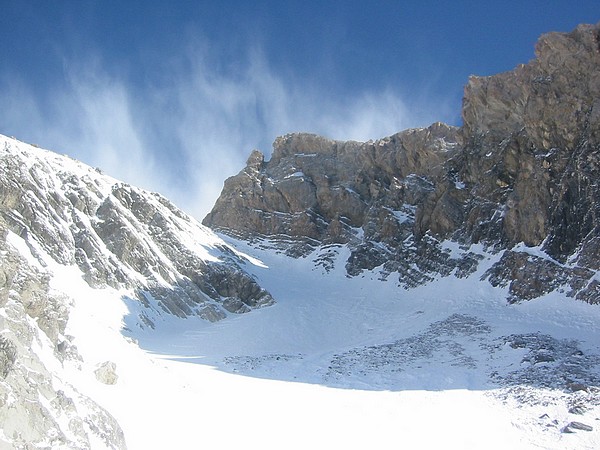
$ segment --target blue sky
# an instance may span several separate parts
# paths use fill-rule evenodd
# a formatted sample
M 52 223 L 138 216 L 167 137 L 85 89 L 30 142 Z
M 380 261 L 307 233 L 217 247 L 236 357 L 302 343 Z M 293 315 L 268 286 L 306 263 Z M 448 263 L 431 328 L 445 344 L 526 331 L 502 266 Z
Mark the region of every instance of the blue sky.
M 0 0 L 1 18 L 0 37 L 0 132 L 77 158 L 123 180 L 161 193 L 200 219 L 215 201 L 225 179 L 240 170 L 253 147 L 269 155 L 274 137 L 293 131 L 310 131 L 333 138 L 364 140 L 379 138 L 410 127 L 425 126 L 437 120 L 459 125 L 462 90 L 470 74 L 489 75 L 510 69 L 533 58 L 536 39 L 546 31 L 570 31 L 579 23 L 600 22 L 600 8 L 596 1 L 445 1 L 284 1 L 94 1 Z

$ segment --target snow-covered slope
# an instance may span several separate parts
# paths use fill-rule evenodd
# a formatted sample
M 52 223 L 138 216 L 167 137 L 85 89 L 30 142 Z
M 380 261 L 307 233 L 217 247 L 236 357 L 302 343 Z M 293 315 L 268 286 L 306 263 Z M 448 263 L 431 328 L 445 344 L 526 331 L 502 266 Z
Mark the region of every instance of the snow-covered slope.
M 255 275 L 278 299 L 277 305 L 214 323 L 166 316 L 154 329 L 120 330 L 129 311 L 115 290 L 94 290 L 82 281 L 75 283 L 69 269 L 55 266 L 54 287 L 75 299 L 65 333 L 72 335 L 82 360 L 67 360 L 55 370 L 86 396 L 95 399 L 122 426 L 128 448 L 282 448 L 330 447 L 337 448 L 438 448 L 593 449 L 599 447 L 600 388 L 599 308 L 553 295 L 525 304 L 509 305 L 504 301 L 505 292 L 479 280 L 477 273 L 459 289 L 455 277 L 440 278 L 427 286 L 409 291 L 398 290 L 393 283 L 380 281 L 378 272 L 347 279 L 342 265 L 348 249 L 337 247 L 340 268 L 327 273 L 314 267 L 318 253 L 299 259 L 237 243 L 241 251 L 254 253 L 264 265 L 255 267 Z M 105 361 L 115 362 L 117 379 L 114 385 L 101 384 L 93 372 Z M 482 253 L 490 265 L 495 258 Z
M 600 307 L 576 301 L 557 291 L 523 304 L 506 303 L 507 287 L 495 287 L 480 277 L 503 256 L 474 245 L 464 250 L 478 257 L 477 270 L 464 278 L 440 275 L 425 285 L 406 291 L 385 277 L 380 267 L 349 278 L 344 267 L 352 249 L 342 244 L 319 246 L 303 257 L 292 258 L 278 251 L 280 243 L 256 240 L 252 244 L 214 235 L 159 196 L 120 183 L 78 162 L 2 137 L 0 191 L 0 258 L 0 448 L 129 449 L 198 448 L 435 448 L 594 449 L 600 447 Z M 440 241 L 440 246 L 452 253 L 455 244 Z
M 113 327 L 120 336 L 124 313 L 129 330 L 152 328 L 165 316 L 213 321 L 221 320 L 231 313 L 243 313 L 275 302 L 242 267 L 253 264 L 253 259 L 241 254 L 162 197 L 124 184 L 72 159 L 0 135 L 0 418 L 3 433 L 0 437 L 15 446 L 28 444 L 84 448 L 96 439 L 111 447 L 124 448 L 122 432 L 114 419 L 91 399 L 81 395 L 65 377 L 52 369 L 80 359 L 77 341 L 82 338 L 67 332 L 73 303 L 82 295 L 97 303 L 98 312 L 119 316 Z M 112 365 L 108 364 L 98 377 L 110 383 Z M 95 318 L 84 326 L 83 330 L 94 326 Z
M 2 195 L 0 213 L 8 229 L 24 239 L 34 258 L 43 265 L 47 258 L 64 265 L 77 265 L 87 283 L 94 287 L 110 287 L 129 290 L 132 296 L 146 306 L 146 310 L 137 318 L 138 326 L 152 326 L 153 319 L 165 312 L 183 317 L 194 315 L 213 321 L 221 319 L 229 313 L 248 312 L 251 308 L 270 305 L 274 300 L 239 268 L 248 262 L 246 256 L 238 254 L 213 233 L 179 210 L 165 198 L 122 183 L 74 160 L 0 136 L 0 191 Z
M 239 384 L 284 386 L 286 396 L 302 392 L 305 397 L 285 406 L 275 399 L 277 411 L 258 409 L 254 414 L 269 422 L 282 415 L 292 415 L 307 435 L 303 444 L 319 445 L 315 434 L 322 411 L 336 412 L 327 420 L 331 428 L 325 436 L 353 448 L 373 438 L 375 448 L 396 448 L 399 444 L 412 448 L 541 448 L 597 448 L 600 443 L 599 425 L 600 415 L 600 308 L 580 302 L 574 304 L 563 294 L 551 294 L 532 302 L 510 306 L 506 301 L 506 288 L 495 288 L 480 279 L 483 273 L 502 256 L 485 253 L 480 246 L 469 249 L 483 258 L 480 269 L 464 281 L 448 275 L 413 290 L 399 290 L 393 282 L 380 281 L 381 274 L 375 270 L 360 277 L 347 277 L 344 265 L 350 250 L 344 246 L 321 248 L 305 258 L 294 259 L 269 249 L 268 241 L 254 247 L 238 240 L 237 247 L 259 258 L 266 267 L 255 267 L 256 278 L 279 299 L 276 306 L 217 324 L 186 327 L 174 322 L 159 333 L 142 332 L 136 335 L 142 347 L 178 361 L 215 367 L 227 373 L 239 375 Z M 328 271 L 316 265 L 324 253 L 333 254 L 333 269 Z M 578 423 L 591 427 L 593 431 L 577 430 Z M 247 377 L 263 379 L 260 383 Z

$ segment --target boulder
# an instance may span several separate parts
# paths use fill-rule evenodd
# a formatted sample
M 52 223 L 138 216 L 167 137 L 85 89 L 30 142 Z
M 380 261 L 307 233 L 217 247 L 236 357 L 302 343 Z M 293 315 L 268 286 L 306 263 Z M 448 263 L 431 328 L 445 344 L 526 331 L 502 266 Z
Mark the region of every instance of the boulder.
M 116 364 L 110 361 L 106 361 L 98 366 L 94 373 L 98 381 L 104 384 L 111 385 L 115 385 L 118 380 L 118 376 L 116 372 Z

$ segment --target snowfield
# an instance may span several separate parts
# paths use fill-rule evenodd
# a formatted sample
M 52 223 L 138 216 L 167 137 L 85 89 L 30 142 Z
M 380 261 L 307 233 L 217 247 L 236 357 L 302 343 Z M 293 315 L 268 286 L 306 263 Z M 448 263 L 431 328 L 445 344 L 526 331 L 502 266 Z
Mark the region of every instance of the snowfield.
M 277 300 L 276 305 L 211 324 L 196 317 L 181 319 L 165 315 L 158 321 L 156 330 L 141 329 L 133 320 L 140 305 L 127 297 L 127 292 L 91 290 L 71 269 L 55 265 L 54 287 L 76 299 L 67 329 L 84 361 L 71 361 L 58 368 L 82 393 L 91 397 L 114 416 L 124 430 L 128 449 L 199 448 L 321 448 L 600 449 L 600 331 L 600 308 L 555 294 L 523 304 L 507 305 L 504 292 L 478 279 L 496 256 L 491 256 L 467 281 L 448 276 L 415 290 L 400 290 L 393 281 L 379 282 L 377 271 L 348 279 L 340 262 L 330 273 L 314 264 L 320 252 L 295 260 L 274 251 L 232 242 L 238 249 L 259 259 L 246 267 Z M 118 379 L 115 385 L 100 384 L 93 372 L 105 361 L 115 362 Z M 339 261 L 345 261 L 345 247 L 335 247 Z M 563 389 L 565 376 L 572 378 L 573 391 Z M 592 431 L 578 430 L 572 421 L 592 427 Z

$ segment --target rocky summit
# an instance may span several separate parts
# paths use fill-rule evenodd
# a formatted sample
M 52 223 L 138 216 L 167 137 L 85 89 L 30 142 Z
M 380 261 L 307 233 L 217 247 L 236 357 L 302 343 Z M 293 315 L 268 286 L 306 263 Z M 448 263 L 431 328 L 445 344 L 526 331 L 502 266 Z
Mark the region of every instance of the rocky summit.
M 554 290 L 564 291 L 568 296 L 591 303 L 600 303 L 600 284 L 595 275 L 600 268 L 600 192 L 597 185 L 600 174 L 600 25 L 580 25 L 570 33 L 548 33 L 538 40 L 535 59 L 508 72 L 488 77 L 472 76 L 465 87 L 460 128 L 437 123 L 427 128 L 407 130 L 385 138 L 367 142 L 341 142 L 310 134 L 291 134 L 276 139 L 270 161 L 256 149 L 249 157 L 245 169 L 225 182 L 221 196 L 202 223 L 228 234 L 250 240 L 260 236 L 279 242 L 278 247 L 292 256 L 304 255 L 321 245 L 333 254 L 340 245 L 348 245 L 352 251 L 345 264 L 349 277 L 379 267 L 382 279 L 396 279 L 405 289 L 421 285 L 440 275 L 465 277 L 474 272 L 485 253 L 495 253 L 500 259 L 483 275 L 493 286 L 508 286 L 508 301 L 513 302 L 535 298 Z M 320 262 L 326 269 L 332 260 L 324 251 Z

